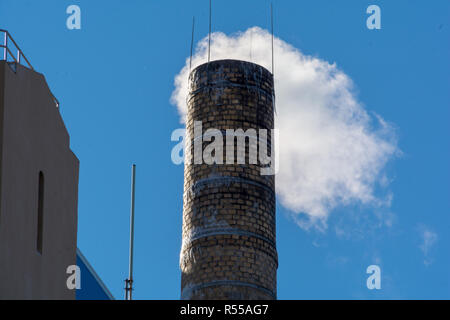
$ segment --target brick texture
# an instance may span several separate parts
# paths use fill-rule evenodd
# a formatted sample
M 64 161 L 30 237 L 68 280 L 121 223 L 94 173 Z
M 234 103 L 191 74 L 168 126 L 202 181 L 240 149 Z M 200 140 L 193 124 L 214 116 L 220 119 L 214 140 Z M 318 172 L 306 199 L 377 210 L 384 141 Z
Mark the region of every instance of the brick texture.
M 185 162 L 183 209 L 183 243 L 180 255 L 180 265 L 182 272 L 181 299 L 276 299 L 276 273 L 278 262 L 276 247 L 275 206 L 275 183 L 273 175 L 265 176 L 260 174 L 261 163 L 249 164 L 249 147 L 245 151 L 245 164 L 227 164 L 225 159 L 226 149 L 232 145 L 225 144 L 223 148 L 224 159 L 222 164 L 195 164 L 191 162 Z M 225 129 L 267 129 L 269 138 L 268 143 L 270 150 L 270 129 L 274 129 L 273 78 L 270 72 L 261 66 L 248 62 L 232 60 L 220 60 L 201 65 L 191 72 L 189 80 L 188 112 L 186 121 L 187 137 L 192 142 L 191 151 L 193 155 L 194 147 L 194 121 L 202 121 L 203 134 L 209 127 L 223 131 L 223 141 L 226 141 Z M 237 139 L 232 143 L 236 157 Z M 203 142 L 202 151 L 207 145 L 211 142 Z

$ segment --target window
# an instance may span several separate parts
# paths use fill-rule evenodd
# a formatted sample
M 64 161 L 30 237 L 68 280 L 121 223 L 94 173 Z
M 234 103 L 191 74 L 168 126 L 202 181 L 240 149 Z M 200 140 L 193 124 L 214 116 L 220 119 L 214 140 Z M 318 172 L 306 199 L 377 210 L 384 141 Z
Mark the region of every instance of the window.
M 42 171 L 39 172 L 38 201 L 38 206 L 37 233 L 37 251 L 41 254 L 42 254 L 43 244 L 43 220 L 44 194 L 44 176 Z

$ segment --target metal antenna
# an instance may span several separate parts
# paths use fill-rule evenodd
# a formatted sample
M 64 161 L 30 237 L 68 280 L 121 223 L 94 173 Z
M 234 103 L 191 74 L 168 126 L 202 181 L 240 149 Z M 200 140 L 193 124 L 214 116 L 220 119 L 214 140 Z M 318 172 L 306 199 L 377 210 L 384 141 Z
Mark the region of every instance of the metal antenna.
M 272 63 L 272 67 L 273 87 L 273 105 L 274 113 L 277 114 L 276 110 L 275 93 L 275 86 L 274 67 L 274 33 L 273 14 L 273 3 L 271 2 L 270 10 L 271 20 L 271 33 L 272 33 L 271 37 Z
M 250 33 L 250 62 L 252 62 L 252 44 L 253 32 L 253 28 Z
M 191 45 L 190 50 L 190 70 L 191 72 L 192 64 L 192 58 L 193 50 L 194 36 L 195 20 L 195 16 L 193 16 L 192 29 Z
M 272 37 L 271 41 L 272 51 L 272 76 L 274 73 L 274 34 L 273 17 L 273 5 L 271 2 L 271 29 Z
M 128 279 L 125 280 L 125 300 L 132 300 L 133 282 L 133 261 L 134 239 L 134 222 L 135 200 L 135 180 L 136 166 L 134 163 L 132 166 L 131 195 L 131 199 L 130 218 L 130 236 L 129 259 L 129 274 Z
M 209 32 L 208 49 L 208 64 L 210 61 L 210 56 L 211 38 L 211 34 L 212 14 L 212 0 L 210 0 L 209 3 Z

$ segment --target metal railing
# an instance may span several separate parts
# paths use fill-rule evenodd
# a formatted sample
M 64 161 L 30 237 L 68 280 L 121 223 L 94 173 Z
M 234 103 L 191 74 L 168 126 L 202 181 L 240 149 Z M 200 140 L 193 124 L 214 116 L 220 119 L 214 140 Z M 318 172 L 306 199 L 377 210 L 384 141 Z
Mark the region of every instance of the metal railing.
M 0 35 L 3 40 L 3 44 L 0 44 L 0 53 L 3 47 L 3 54 L 0 58 L 0 60 L 4 60 L 8 62 L 13 62 L 24 66 L 30 68 L 28 69 L 34 70 L 34 69 L 29 61 L 23 53 L 23 52 L 14 40 L 11 35 L 7 30 L 0 29 Z M 55 104 L 58 109 L 59 107 L 59 102 L 57 98 L 50 92 L 53 98 Z M 11 42 L 15 48 L 16 54 L 13 53 L 9 45 Z M 22 63 L 23 60 L 27 64 Z
M 3 56 L 0 60 L 3 60 L 13 62 L 24 65 L 24 66 L 29 68 L 32 70 L 34 70 L 31 64 L 28 59 L 27 59 L 23 53 L 23 52 L 14 40 L 11 35 L 7 30 L 0 29 L 0 34 L 4 33 L 3 34 L 3 44 L 0 44 L 0 48 L 3 48 Z M 10 44 L 11 42 L 12 44 L 15 48 L 16 53 L 15 54 L 11 51 Z M 26 61 L 26 64 L 22 63 L 22 61 Z

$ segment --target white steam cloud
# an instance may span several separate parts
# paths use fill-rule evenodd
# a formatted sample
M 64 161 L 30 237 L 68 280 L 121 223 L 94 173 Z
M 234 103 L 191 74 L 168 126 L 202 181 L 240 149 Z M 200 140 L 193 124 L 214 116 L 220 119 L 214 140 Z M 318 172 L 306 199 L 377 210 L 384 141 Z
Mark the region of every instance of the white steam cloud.
M 424 256 L 424 264 L 427 266 L 431 265 L 433 261 L 430 254 L 432 248 L 434 247 L 438 240 L 438 235 L 428 227 L 424 225 L 420 224 L 419 226 L 419 230 L 422 240 L 422 242 L 419 246 L 420 250 L 423 252 Z
M 383 200 L 376 196 L 377 186 L 384 187 L 387 180 L 383 173 L 386 164 L 398 151 L 395 135 L 393 128 L 378 115 L 371 116 L 358 101 L 353 91 L 352 80 L 333 64 L 304 54 L 279 38 L 274 39 L 275 60 L 276 126 L 280 133 L 279 149 L 280 165 L 276 180 L 276 190 L 280 203 L 292 212 L 296 218 L 302 217 L 307 219 L 295 219 L 303 226 L 326 226 L 326 218 L 335 207 L 358 203 L 366 205 L 389 205 L 389 201 Z M 271 71 L 271 33 L 254 26 L 244 32 L 229 36 L 218 32 L 212 34 L 211 56 L 212 60 L 227 59 L 236 59 L 249 61 L 262 65 Z M 189 58 L 186 58 L 186 64 L 175 79 L 175 88 L 170 101 L 177 106 L 183 123 L 187 112 L 186 99 L 188 92 Z M 200 41 L 192 58 L 192 68 L 206 62 L 208 41 L 204 38 Z

